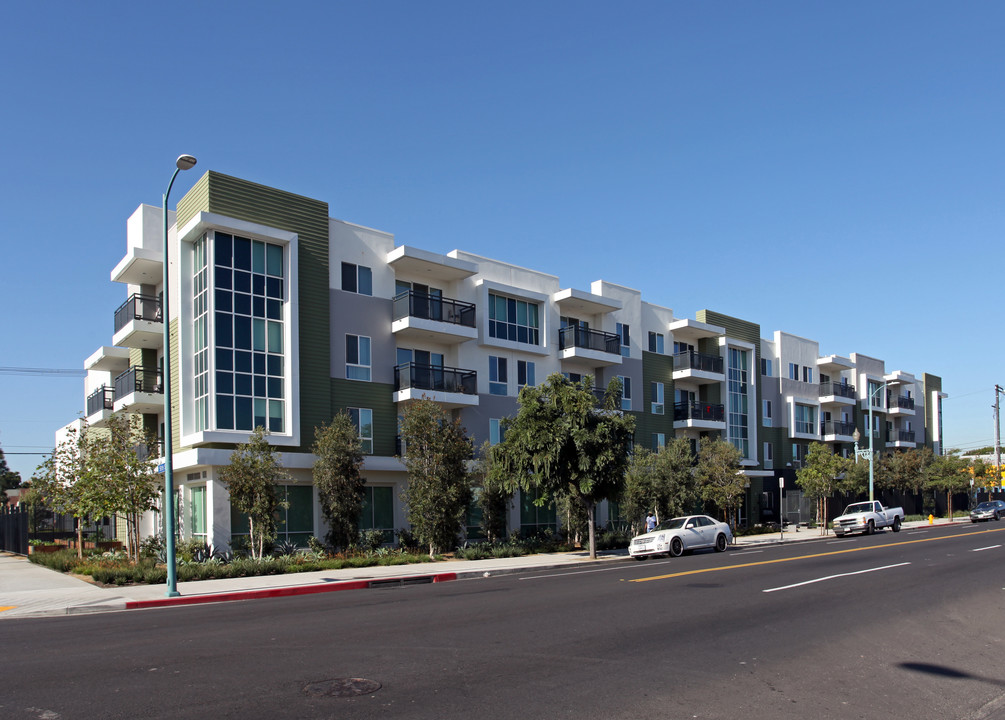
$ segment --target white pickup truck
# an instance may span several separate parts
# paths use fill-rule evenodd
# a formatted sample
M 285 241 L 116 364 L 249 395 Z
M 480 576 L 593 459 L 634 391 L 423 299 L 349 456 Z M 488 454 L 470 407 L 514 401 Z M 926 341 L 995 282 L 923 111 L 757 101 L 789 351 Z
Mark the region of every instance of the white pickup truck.
M 860 532 L 871 535 L 879 528 L 889 527 L 895 532 L 899 532 L 904 518 L 904 512 L 901 507 L 891 508 L 884 508 L 879 501 L 865 501 L 851 504 L 845 508 L 844 513 L 833 520 L 833 528 L 836 536 L 841 537 L 846 534 Z

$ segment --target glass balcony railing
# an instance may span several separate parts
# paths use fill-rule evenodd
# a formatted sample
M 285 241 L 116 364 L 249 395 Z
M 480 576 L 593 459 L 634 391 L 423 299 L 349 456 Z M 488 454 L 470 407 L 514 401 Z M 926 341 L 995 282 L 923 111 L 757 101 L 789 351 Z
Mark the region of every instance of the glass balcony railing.
M 415 389 L 441 392 L 477 395 L 477 371 L 410 362 L 395 366 L 395 390 Z
M 725 422 L 724 405 L 720 404 L 695 402 L 680 402 L 674 404 L 674 421 L 697 420 L 719 422 Z
M 115 311 L 114 320 L 114 331 L 117 332 L 134 320 L 144 320 L 156 322 L 162 322 L 161 303 L 159 297 L 133 294 Z
M 896 408 L 910 410 L 915 410 L 915 402 L 914 398 L 903 396 L 894 396 L 892 395 L 888 397 L 888 407 L 892 409 Z
M 856 389 L 854 385 L 844 383 L 826 382 L 819 385 L 819 396 L 835 396 L 848 398 L 852 399 L 856 399 Z
M 579 348 L 614 354 L 621 354 L 621 344 L 620 337 L 614 333 L 577 327 L 566 327 L 559 330 L 559 346 L 560 350 Z
M 851 436 L 855 430 L 855 424 L 851 422 L 835 421 L 821 421 L 821 435 L 834 435 Z
M 476 327 L 476 308 L 474 304 L 415 291 L 404 291 L 393 298 L 393 320 L 398 320 L 407 317 L 412 317 L 454 324 L 472 328 Z
M 674 370 L 695 370 L 721 374 L 723 373 L 723 358 L 719 356 L 692 351 L 687 351 L 678 353 L 673 356 Z

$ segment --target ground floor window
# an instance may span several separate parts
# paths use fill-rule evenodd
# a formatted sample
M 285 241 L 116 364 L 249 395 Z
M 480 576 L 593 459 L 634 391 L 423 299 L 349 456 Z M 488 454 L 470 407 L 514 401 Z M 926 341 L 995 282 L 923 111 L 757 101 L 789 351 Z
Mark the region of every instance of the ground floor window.
M 359 530 L 379 530 L 383 532 L 385 544 L 393 542 L 394 536 L 393 488 L 386 486 L 366 486 L 364 494 L 363 507 L 359 523 Z
M 307 547 L 309 538 L 314 535 L 313 486 L 280 485 L 277 489 L 277 495 L 280 501 L 285 501 L 289 504 L 287 508 L 280 507 L 276 516 L 277 543 L 290 542 L 300 547 Z M 248 515 L 239 511 L 231 504 L 231 518 L 232 546 L 246 544 L 249 533 L 249 520 Z
M 521 535 L 525 537 L 536 535 L 542 532 L 547 528 L 557 532 L 557 523 L 555 505 L 551 503 L 539 506 L 534 503 L 541 496 L 537 490 L 520 490 L 521 523 Z
M 476 489 L 473 494 L 472 499 L 468 507 L 465 517 L 465 535 L 468 540 L 481 540 L 487 537 L 483 527 L 483 510 L 479 503 L 480 495 L 480 490 Z
M 190 500 L 189 515 L 191 534 L 193 537 L 205 539 L 207 534 L 206 509 L 206 486 L 197 486 L 190 489 Z

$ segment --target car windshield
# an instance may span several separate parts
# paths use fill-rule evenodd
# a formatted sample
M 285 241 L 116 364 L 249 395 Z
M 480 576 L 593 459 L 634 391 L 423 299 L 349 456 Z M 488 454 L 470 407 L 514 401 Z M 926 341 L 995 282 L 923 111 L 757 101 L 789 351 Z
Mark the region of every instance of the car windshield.
M 657 526 L 656 530 L 669 530 L 682 528 L 687 519 L 686 516 L 665 521 Z
M 857 503 L 847 506 L 842 514 L 845 515 L 868 512 L 872 511 L 873 507 L 872 503 Z
M 989 502 L 982 502 L 974 509 L 977 511 L 992 510 L 996 506 Z

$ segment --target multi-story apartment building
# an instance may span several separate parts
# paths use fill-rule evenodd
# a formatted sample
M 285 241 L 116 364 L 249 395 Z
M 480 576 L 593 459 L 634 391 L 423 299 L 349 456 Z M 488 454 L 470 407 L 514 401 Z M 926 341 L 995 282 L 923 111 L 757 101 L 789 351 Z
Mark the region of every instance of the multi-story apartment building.
M 881 361 L 863 356 L 820 356 L 815 342 L 782 333 L 764 341 L 756 324 L 703 309 L 692 319 L 676 319 L 671 309 L 645 302 L 638 291 L 601 280 L 584 289 L 563 287 L 558 277 L 456 250 L 445 255 L 396 243 L 391 234 L 330 218 L 327 203 L 212 172 L 205 173 L 169 216 L 170 308 L 162 308 L 161 209 L 142 205 L 127 222 L 127 252 L 110 277 L 127 286 L 127 300 L 115 313 L 113 345 L 99 348 L 87 361 L 86 414 L 90 425 L 100 427 L 114 410 L 138 413 L 151 433 L 164 437 L 163 322 L 170 322 L 174 458 L 181 532 L 223 546 L 244 529 L 219 478 L 234 448 L 258 425 L 266 427 L 293 479 L 282 488 L 289 505 L 281 519 L 282 537 L 300 542 L 326 531 L 311 476 L 313 431 L 341 411 L 349 411 L 365 449 L 366 502 L 361 527 L 389 531 L 407 525 L 399 494 L 406 481 L 397 429 L 403 406 L 425 395 L 459 417 L 476 444 L 500 441 L 503 419 L 515 412 L 518 389 L 560 372 L 573 379 L 590 376 L 600 389 L 616 376 L 623 382 L 622 410 L 637 416 L 635 445 L 657 449 L 674 437 L 722 436 L 739 447 L 750 486 L 745 515 L 755 521 L 770 515 L 765 500 L 780 475 L 799 465 L 809 442 L 821 441 L 847 453 L 869 392 L 888 382 L 886 394 L 876 392 L 876 428 L 891 449 L 929 444 L 938 450 L 941 440 L 940 379 L 885 372 Z M 555 511 L 535 506 L 531 497 L 516 497 L 509 513 L 509 528 L 527 531 L 556 524 Z M 154 458 L 163 451 L 157 444 L 145 450 Z M 598 520 L 605 523 L 613 509 L 604 507 Z

